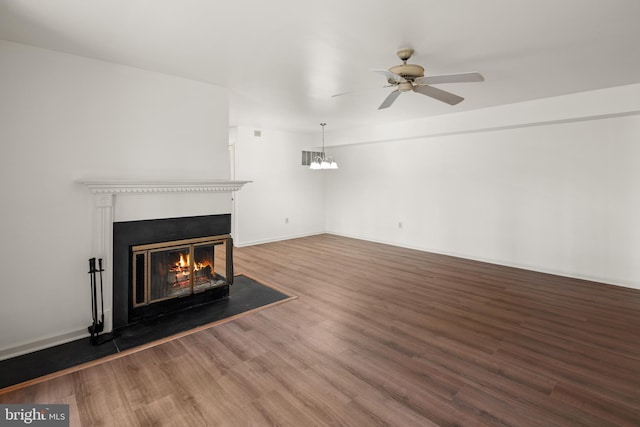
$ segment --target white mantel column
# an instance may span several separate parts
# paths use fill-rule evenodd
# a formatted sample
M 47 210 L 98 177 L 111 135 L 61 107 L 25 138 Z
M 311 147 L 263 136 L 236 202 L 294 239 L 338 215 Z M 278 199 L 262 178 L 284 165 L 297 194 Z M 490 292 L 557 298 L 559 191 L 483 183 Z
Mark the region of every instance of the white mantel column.
M 112 291 L 113 287 L 112 280 L 113 234 L 113 205 L 114 197 L 113 193 L 103 193 L 101 194 L 96 194 L 96 212 L 93 236 L 93 247 L 96 258 L 102 258 L 102 267 L 104 270 L 102 277 L 104 312 L 104 332 L 110 332 L 112 329 Z

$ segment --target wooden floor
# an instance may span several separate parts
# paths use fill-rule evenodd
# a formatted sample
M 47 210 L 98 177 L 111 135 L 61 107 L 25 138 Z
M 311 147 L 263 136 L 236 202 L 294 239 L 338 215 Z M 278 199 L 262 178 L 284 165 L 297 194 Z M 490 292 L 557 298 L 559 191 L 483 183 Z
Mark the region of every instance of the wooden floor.
M 0 403 L 70 403 L 72 425 L 88 426 L 143 425 L 302 426 L 325 425 L 375 426 L 380 425 L 405 426 L 453 425 L 578 426 L 640 425 L 640 291 L 531 272 L 328 235 L 324 235 L 235 249 L 235 270 L 300 297 L 295 300 L 120 358 L 45 382 L 0 395 Z

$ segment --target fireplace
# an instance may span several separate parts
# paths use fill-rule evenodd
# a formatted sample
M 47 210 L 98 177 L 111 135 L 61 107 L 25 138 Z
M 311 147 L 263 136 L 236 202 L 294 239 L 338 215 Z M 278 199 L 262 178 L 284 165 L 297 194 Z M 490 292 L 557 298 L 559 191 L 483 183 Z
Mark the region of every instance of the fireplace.
M 233 242 L 230 234 L 230 214 L 120 222 L 113 223 L 113 245 L 114 268 L 113 291 L 113 325 L 114 329 L 148 318 L 165 314 L 228 297 L 229 287 L 233 282 Z
M 231 249 L 229 235 L 223 235 L 169 242 L 133 246 L 131 263 L 133 271 L 131 277 L 132 300 L 133 308 L 137 308 L 154 303 L 167 300 L 172 298 L 183 297 L 211 289 L 215 287 L 228 285 L 232 278 L 230 272 L 230 264 L 225 263 Z

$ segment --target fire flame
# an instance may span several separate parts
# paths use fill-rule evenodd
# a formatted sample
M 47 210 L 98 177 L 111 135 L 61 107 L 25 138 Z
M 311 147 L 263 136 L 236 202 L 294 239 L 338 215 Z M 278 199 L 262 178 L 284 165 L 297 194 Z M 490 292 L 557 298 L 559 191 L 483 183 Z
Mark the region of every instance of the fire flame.
M 189 254 L 186 255 L 186 256 L 182 253 L 180 253 L 180 257 L 179 259 L 171 269 L 172 272 L 177 272 L 175 273 L 180 274 L 184 277 L 189 275 Z
M 189 274 L 190 256 L 189 252 L 186 255 L 180 252 L 180 257 L 178 261 L 174 265 L 171 269 L 172 272 L 178 272 L 185 276 Z M 207 261 L 203 262 L 199 262 L 195 261 L 193 264 L 193 270 L 198 271 L 204 269 L 208 267 L 212 268 L 213 267 L 211 263 Z
M 184 253 L 183 255 L 181 252 L 179 261 L 175 265 L 182 268 L 190 266 L 189 265 L 189 257 L 188 253 L 185 260 Z

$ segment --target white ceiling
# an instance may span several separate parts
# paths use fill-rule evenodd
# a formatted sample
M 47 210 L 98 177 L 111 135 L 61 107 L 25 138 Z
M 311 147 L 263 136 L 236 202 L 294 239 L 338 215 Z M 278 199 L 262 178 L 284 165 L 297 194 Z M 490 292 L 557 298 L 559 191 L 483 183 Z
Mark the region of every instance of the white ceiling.
M 441 114 L 640 82 L 640 0 L 325 0 L 321 1 L 289 0 L 54 0 L 0 0 L 0 39 L 13 41 L 202 81 L 229 88 L 231 101 L 230 124 L 298 131 L 318 131 L 320 121 L 328 122 L 327 130 Z M 484 74 L 486 82 L 439 85 L 467 99 L 453 107 L 415 93 L 404 93 L 389 110 L 376 110 L 391 89 L 384 87 L 384 79 L 369 70 L 400 64 L 395 50 L 408 45 L 417 51 L 410 62 L 424 65 L 427 75 L 474 71 Z M 355 91 L 339 97 L 330 96 L 344 91 Z

